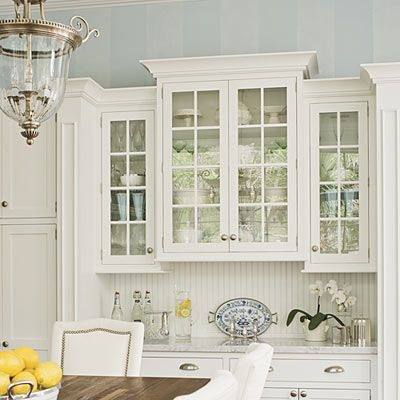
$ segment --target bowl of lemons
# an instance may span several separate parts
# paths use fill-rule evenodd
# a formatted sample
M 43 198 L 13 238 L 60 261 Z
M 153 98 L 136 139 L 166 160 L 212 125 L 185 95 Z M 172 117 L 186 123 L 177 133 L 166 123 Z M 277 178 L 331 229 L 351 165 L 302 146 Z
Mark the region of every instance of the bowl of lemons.
M 62 371 L 59 365 L 51 361 L 41 362 L 38 353 L 34 349 L 27 347 L 22 347 L 12 350 L 0 351 L 0 400 L 11 399 L 15 399 L 36 398 L 42 400 L 56 400 L 58 396 L 60 383 L 62 378 Z

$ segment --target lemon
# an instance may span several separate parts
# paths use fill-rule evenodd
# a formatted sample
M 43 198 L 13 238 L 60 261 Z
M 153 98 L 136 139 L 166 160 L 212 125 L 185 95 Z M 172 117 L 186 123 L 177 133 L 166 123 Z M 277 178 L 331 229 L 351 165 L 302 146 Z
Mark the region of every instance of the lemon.
M 183 309 L 180 312 L 182 317 L 185 318 L 189 317 L 190 315 L 190 309 L 185 309 L 187 308 Z
M 33 385 L 33 391 L 37 391 L 37 381 L 35 377 L 32 373 L 25 371 L 18 373 L 12 380 L 12 383 L 27 381 L 31 382 Z M 30 386 L 28 385 L 21 385 L 12 389 L 14 395 L 19 395 L 26 394 L 30 391 Z
M 8 375 L 2 372 L 0 372 L 0 396 L 7 394 L 7 390 L 9 385 L 10 385 L 10 379 Z
M 35 375 L 38 384 L 40 388 L 45 389 L 53 387 L 59 384 L 62 378 L 62 371 L 60 367 L 56 363 L 52 362 L 46 362 L 39 364 L 35 371 Z
M 0 371 L 12 377 L 23 371 L 25 367 L 24 362 L 22 358 L 12 351 L 0 351 Z
M 13 350 L 18 355 L 24 360 L 26 369 L 35 369 L 39 363 L 40 361 L 39 354 L 34 349 L 27 347 L 21 347 Z

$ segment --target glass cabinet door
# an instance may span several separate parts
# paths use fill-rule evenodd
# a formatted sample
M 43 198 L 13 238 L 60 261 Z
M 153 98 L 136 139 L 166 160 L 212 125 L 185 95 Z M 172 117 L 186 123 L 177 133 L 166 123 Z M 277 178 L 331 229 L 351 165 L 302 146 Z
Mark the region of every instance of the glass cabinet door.
M 152 262 L 154 254 L 153 231 L 153 153 L 154 118 L 153 112 L 138 111 L 134 112 L 103 114 L 103 188 L 102 192 L 103 204 L 103 264 L 138 264 Z
M 163 166 L 164 188 L 164 251 L 195 252 L 205 249 L 209 252 L 227 252 L 229 247 L 227 226 L 228 220 L 228 172 L 227 97 L 227 83 L 209 83 L 196 84 L 188 83 L 164 85 L 164 126 L 163 133 L 164 161 Z
M 326 104 L 312 105 L 311 112 L 311 243 L 311 261 L 323 263 L 344 262 L 368 262 L 368 156 L 366 103 L 349 103 L 347 104 Z
M 232 251 L 293 251 L 297 250 L 296 237 L 297 230 L 296 221 L 296 113 L 295 80 L 267 79 L 269 80 L 241 81 L 230 83 L 230 115 L 231 139 L 230 154 L 231 188 L 231 216 L 230 243 Z

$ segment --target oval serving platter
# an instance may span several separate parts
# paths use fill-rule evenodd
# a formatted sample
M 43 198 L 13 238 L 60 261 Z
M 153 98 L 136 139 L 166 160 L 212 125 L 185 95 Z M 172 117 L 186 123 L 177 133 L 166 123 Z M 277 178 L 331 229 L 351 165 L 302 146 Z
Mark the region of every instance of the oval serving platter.
M 257 300 L 249 298 L 236 298 L 227 301 L 221 304 L 214 313 L 210 311 L 209 318 L 210 323 L 214 322 L 220 331 L 230 336 L 230 330 L 229 328 L 232 321 L 235 321 L 235 337 L 244 337 L 243 330 L 246 326 L 247 332 L 247 337 L 252 337 L 253 320 L 258 319 L 258 327 L 259 335 L 264 334 L 272 324 L 277 324 L 277 320 L 272 318 L 277 316 L 276 312 L 273 314 L 267 306 Z

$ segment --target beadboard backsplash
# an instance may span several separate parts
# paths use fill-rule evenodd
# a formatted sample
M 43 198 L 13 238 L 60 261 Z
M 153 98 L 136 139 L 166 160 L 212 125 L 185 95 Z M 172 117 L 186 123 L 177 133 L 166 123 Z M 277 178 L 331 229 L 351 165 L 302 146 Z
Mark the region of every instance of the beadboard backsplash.
M 376 274 L 311 274 L 301 273 L 304 264 L 293 262 L 262 263 L 258 262 L 223 263 L 180 263 L 170 266 L 171 273 L 160 274 L 104 275 L 104 291 L 102 301 L 103 316 L 109 316 L 112 307 L 113 291 L 120 290 L 122 307 L 128 316 L 132 303 L 133 290 L 152 291 L 153 308 L 159 310 L 173 310 L 175 288 L 189 290 L 191 294 L 194 320 L 192 335 L 198 337 L 222 335 L 214 324 L 209 324 L 207 318 L 209 310 L 215 311 L 216 307 L 226 300 L 237 297 L 250 297 L 259 300 L 268 306 L 272 312 L 277 312 L 279 318 L 278 325 L 274 325 L 267 331 L 267 337 L 299 337 L 303 336 L 300 323 L 295 322 L 288 328 L 285 323 L 289 311 L 295 307 L 313 312 L 315 308 L 315 297 L 309 293 L 309 285 L 319 279 L 325 283 L 331 279 L 335 279 L 341 285 L 346 283 L 352 285 L 352 292 L 357 298 L 357 303 L 352 309 L 352 316 L 363 316 L 372 320 L 373 335 L 375 338 L 376 317 L 377 313 Z M 326 293 L 323 298 L 322 310 L 327 312 L 335 309 Z

